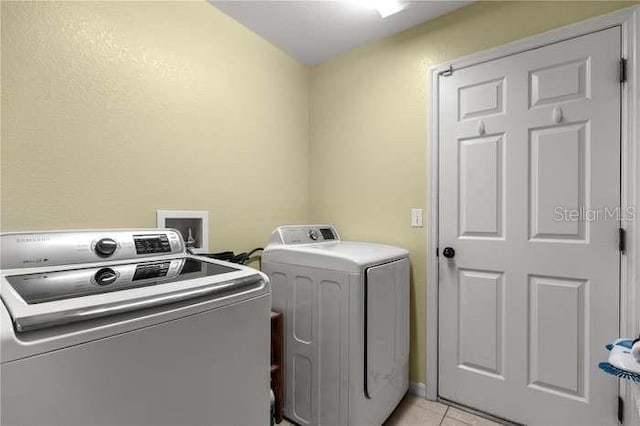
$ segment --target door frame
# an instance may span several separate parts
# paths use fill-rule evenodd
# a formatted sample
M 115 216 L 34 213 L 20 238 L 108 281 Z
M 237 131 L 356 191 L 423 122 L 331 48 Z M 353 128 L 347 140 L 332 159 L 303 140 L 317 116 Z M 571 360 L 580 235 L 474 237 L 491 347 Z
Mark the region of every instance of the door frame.
M 438 225 L 439 197 L 438 193 L 439 97 L 439 77 L 449 72 L 534 49 L 609 28 L 619 26 L 622 34 L 622 56 L 627 59 L 627 82 L 622 86 L 621 99 L 621 208 L 636 206 L 636 220 L 623 223 L 627 236 L 626 252 L 621 256 L 620 309 L 620 336 L 630 336 L 640 334 L 640 285 L 640 211 L 640 25 L 640 6 L 635 5 L 618 11 L 556 29 L 437 65 L 429 68 L 430 95 L 428 124 L 429 128 L 428 149 L 428 164 L 430 169 L 427 180 L 429 228 L 427 238 L 427 283 L 425 304 L 426 308 L 426 399 L 433 400 L 438 399 L 438 258 L 436 254 L 439 232 Z M 625 419 L 639 418 L 640 414 L 632 409 L 633 404 L 630 400 L 626 405 Z M 626 402 L 630 393 L 630 387 L 621 383 L 620 394 Z

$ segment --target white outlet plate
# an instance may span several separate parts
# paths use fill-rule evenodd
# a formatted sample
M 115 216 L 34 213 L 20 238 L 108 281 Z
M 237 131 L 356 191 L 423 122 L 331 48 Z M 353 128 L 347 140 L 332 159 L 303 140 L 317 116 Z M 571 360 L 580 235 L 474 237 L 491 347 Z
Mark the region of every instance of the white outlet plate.
M 415 209 L 411 209 L 411 227 L 419 227 L 417 228 L 423 227 L 423 209 L 417 208 L 413 208 Z

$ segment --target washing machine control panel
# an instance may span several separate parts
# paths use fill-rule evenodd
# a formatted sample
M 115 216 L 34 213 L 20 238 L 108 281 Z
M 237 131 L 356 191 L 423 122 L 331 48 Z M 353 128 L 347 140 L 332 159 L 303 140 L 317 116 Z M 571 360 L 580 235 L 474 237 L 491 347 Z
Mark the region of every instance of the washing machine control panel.
M 300 226 L 283 226 L 278 228 L 276 232 L 280 243 L 289 245 L 304 244 L 309 244 L 327 242 L 334 242 L 339 240 L 339 237 L 334 227 L 330 225 L 304 225 Z
M 185 247 L 182 237 L 178 231 L 170 229 L 138 229 L 132 230 L 63 231 L 3 234 L 0 238 L 1 248 L 1 269 L 25 268 L 58 265 L 71 265 L 85 263 L 133 259 L 138 259 L 142 257 L 185 253 Z

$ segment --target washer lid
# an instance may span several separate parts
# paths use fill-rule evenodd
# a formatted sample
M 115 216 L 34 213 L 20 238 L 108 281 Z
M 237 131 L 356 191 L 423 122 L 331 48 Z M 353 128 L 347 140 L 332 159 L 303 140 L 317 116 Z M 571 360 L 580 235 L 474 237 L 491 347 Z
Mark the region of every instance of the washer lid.
M 405 249 L 398 247 L 373 243 L 340 241 L 335 243 L 325 242 L 316 244 L 286 245 L 268 245 L 263 254 L 263 261 L 313 267 L 325 269 L 357 273 L 368 267 L 408 257 L 410 253 Z
M 126 264 L 122 264 L 66 270 L 14 275 L 9 275 L 5 277 L 13 289 L 19 294 L 26 304 L 34 304 L 130 289 L 188 280 L 238 271 L 238 268 L 204 261 L 188 257 L 182 257 L 173 259 L 167 259 Z
M 82 269 L 70 267 L 55 269 L 43 268 L 0 270 L 0 296 L 10 314 L 16 330 L 22 332 L 108 316 L 191 300 L 219 299 L 231 304 L 250 293 L 252 297 L 270 292 L 267 278 L 256 270 L 240 265 L 233 265 L 212 259 L 188 255 L 177 259 L 166 256 L 156 257 L 145 263 L 127 264 L 122 262 L 86 264 Z M 109 272 L 101 286 L 99 275 L 107 268 Z

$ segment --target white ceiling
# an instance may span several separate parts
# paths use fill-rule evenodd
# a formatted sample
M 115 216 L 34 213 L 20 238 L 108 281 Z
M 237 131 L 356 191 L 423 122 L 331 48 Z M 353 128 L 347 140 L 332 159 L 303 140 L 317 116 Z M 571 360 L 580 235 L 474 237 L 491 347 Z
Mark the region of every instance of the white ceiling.
M 209 0 L 213 5 L 243 25 L 282 49 L 298 60 L 309 65 L 318 64 L 351 49 L 402 31 L 471 3 L 471 1 L 410 1 L 408 7 L 398 13 L 383 19 L 375 9 L 366 6 L 364 0 L 345 0 L 337 1 L 315 0 L 280 1 L 276 0 L 256 1 L 230 0 Z

